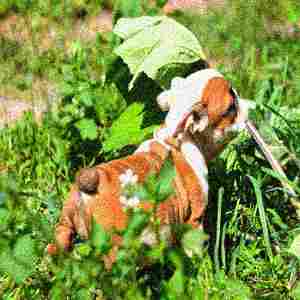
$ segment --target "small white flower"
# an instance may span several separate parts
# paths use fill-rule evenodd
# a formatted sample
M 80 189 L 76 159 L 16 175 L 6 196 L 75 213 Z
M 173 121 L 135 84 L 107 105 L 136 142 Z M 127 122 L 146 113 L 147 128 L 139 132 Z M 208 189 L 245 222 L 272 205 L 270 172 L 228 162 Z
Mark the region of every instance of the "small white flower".
M 126 173 L 121 174 L 119 177 L 121 184 L 122 187 L 126 187 L 124 186 L 131 184 L 136 184 L 138 180 L 138 176 L 136 175 L 134 175 L 133 171 L 130 169 L 128 169 L 124 172 Z
M 121 187 L 124 188 L 128 185 L 133 185 L 137 183 L 138 181 L 138 177 L 136 174 L 135 175 L 131 169 L 127 169 L 124 173 L 119 176 Z M 120 198 L 120 202 L 123 207 L 126 208 L 133 208 L 139 205 L 140 201 L 140 200 L 137 196 L 127 197 L 126 195 L 122 194 L 121 194 Z
M 130 197 L 132 198 L 127 198 L 126 196 L 122 195 L 120 197 L 120 201 L 123 207 L 126 208 L 133 208 L 138 206 L 140 202 L 140 199 L 136 196 Z
M 133 208 L 134 207 L 138 206 L 140 202 L 139 198 L 136 196 L 129 198 L 128 205 L 128 206 Z
M 79 198 L 79 204 L 82 203 L 85 205 L 87 205 L 87 204 L 92 198 L 92 196 L 88 194 L 81 191 L 79 193 L 80 197 Z

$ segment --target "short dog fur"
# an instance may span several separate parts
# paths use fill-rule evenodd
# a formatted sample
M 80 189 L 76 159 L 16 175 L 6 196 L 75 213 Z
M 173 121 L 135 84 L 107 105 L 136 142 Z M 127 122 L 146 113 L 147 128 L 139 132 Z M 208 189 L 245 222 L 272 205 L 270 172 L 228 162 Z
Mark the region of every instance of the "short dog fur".
M 205 69 L 194 73 L 185 78 L 173 78 L 170 89 L 160 94 L 157 99 L 158 103 L 162 109 L 169 111 L 164 123 L 157 131 L 152 139 L 142 143 L 133 155 L 101 164 L 89 169 L 82 169 L 71 188 L 69 196 L 64 205 L 60 219 L 55 232 L 55 244 L 48 245 L 48 251 L 51 255 L 56 252 L 58 247 L 67 250 L 71 248 L 74 235 L 78 233 L 82 238 L 87 239 L 90 231 L 92 218 L 109 232 L 126 228 L 128 221 L 128 216 L 120 200 L 122 190 L 120 176 L 130 169 L 137 177 L 137 182 L 142 183 L 150 172 L 158 173 L 168 155 L 172 158 L 176 172 L 173 184 L 175 193 L 159 204 L 156 214 L 160 221 L 161 227 L 168 233 L 170 241 L 177 240 L 169 230 L 171 224 L 189 224 L 194 228 L 198 228 L 206 207 L 208 194 L 207 171 L 207 162 L 217 156 L 232 137 L 232 133 L 242 128 L 247 116 L 248 106 L 244 100 L 240 99 L 227 80 L 218 71 L 211 69 Z M 109 255 L 103 258 L 109 269 L 115 260 L 117 248 L 123 243 L 120 235 L 113 233 L 112 237 L 113 247 Z M 155 242 L 154 233 L 147 227 L 141 235 L 142 242 L 150 245 Z M 150 202 L 142 200 L 137 206 L 145 210 L 153 208 Z

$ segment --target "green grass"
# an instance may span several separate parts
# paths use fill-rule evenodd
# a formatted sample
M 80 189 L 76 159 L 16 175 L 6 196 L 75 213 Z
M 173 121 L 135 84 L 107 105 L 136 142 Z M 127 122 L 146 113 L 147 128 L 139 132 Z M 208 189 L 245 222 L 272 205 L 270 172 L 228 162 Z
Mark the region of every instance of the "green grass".
M 121 42 L 111 35 L 99 36 L 88 45 L 77 41 L 69 53 L 62 47 L 37 55 L 30 47 L 36 40 L 23 45 L 7 39 L 1 39 L 1 66 L 6 66 L 8 76 L 1 76 L 0 80 L 13 81 L 17 74 L 22 81 L 25 73 L 35 80 L 40 76 L 50 77 L 58 84 L 61 104 L 57 110 L 47 114 L 41 124 L 37 125 L 29 114 L 12 127 L 0 130 L 0 299 L 101 299 L 101 295 L 108 299 L 300 299 L 299 247 L 290 245 L 300 233 L 299 216 L 299 200 L 290 198 L 282 188 L 280 182 L 249 136 L 242 134 L 229 145 L 220 157 L 209 164 L 209 180 L 210 192 L 208 208 L 204 220 L 204 232 L 180 228 L 182 246 L 170 249 L 163 243 L 152 249 L 147 249 L 139 242 L 138 233 L 149 216 L 134 213 L 128 230 L 122 233 L 126 239 L 112 272 L 106 271 L 99 257 L 110 248 L 109 236 L 99 227 L 95 227 L 90 241 L 78 243 L 71 253 L 52 258 L 44 254 L 45 246 L 53 240 L 54 227 L 59 217 L 62 205 L 75 174 L 80 167 L 102 162 L 131 153 L 136 147 L 126 140 L 120 144 L 113 132 L 127 129 L 121 120 L 131 114 L 137 126 L 132 138 L 137 143 L 145 133 L 142 128 L 158 124 L 163 117 L 153 101 L 161 88 L 143 75 L 129 93 L 127 87 L 130 80 L 129 69 L 111 51 Z M 176 18 L 195 33 L 211 59 L 219 62 L 218 66 L 243 97 L 255 100 L 257 107 L 251 116 L 285 169 L 289 182 L 299 195 L 300 123 L 299 55 L 300 45 L 298 39 L 266 33 L 261 29 L 262 19 L 277 17 L 283 23 L 292 13 L 280 7 L 288 2 L 278 2 L 275 8 L 261 6 L 237 5 L 243 2 L 233 1 L 236 6 L 224 13 L 215 12 L 199 17 L 176 14 Z M 144 114 L 139 115 L 131 104 L 140 101 L 146 108 Z M 154 263 L 145 270 L 140 267 L 145 256 Z M 187 247 L 197 253 L 191 259 L 182 250 Z M 124 11 L 134 14 L 140 10 L 128 7 Z M 108 143 L 117 147 L 102 147 Z M 82 128 L 82 120 L 89 125 Z M 299 12 L 295 6 L 294 16 Z

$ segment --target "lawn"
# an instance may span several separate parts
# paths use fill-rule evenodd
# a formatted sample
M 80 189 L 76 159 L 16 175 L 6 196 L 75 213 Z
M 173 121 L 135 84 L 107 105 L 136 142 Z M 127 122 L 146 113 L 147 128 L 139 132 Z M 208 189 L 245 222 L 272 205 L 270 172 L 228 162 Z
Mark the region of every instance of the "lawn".
M 29 112 L 15 122 L 0 128 L 0 299 L 158 299 L 300 299 L 300 175 L 300 7 L 297 1 L 277 0 L 268 5 L 262 0 L 233 0 L 224 6 L 209 9 L 203 14 L 196 14 L 192 11 L 175 12 L 168 17 L 183 25 L 195 35 L 211 65 L 221 71 L 243 98 L 254 100 L 257 106 L 250 116 L 280 163 L 298 196 L 292 197 L 282 188 L 280 175 L 273 171 L 249 135 L 243 132 L 208 166 L 210 195 L 204 219 L 204 231 L 194 231 L 188 228 L 180 228 L 181 245 L 170 248 L 163 242 L 151 249 L 146 249 L 139 240 L 139 234 L 144 225 L 144 215 L 140 213 L 133 214 L 128 229 L 121 233 L 126 240 L 111 271 L 106 270 L 100 257 L 111 248 L 110 236 L 95 224 L 89 242 L 78 239 L 71 252 L 52 257 L 45 252 L 46 245 L 53 241 L 54 228 L 77 171 L 81 168 L 131 154 L 142 141 L 151 137 L 153 131 L 164 119 L 155 101 L 157 95 L 168 86 L 170 77 L 193 72 L 202 66 L 199 60 L 183 65 L 165 66 L 154 76 L 146 67 L 133 83 L 133 70 L 120 51 L 115 51 L 124 42 L 115 31 L 97 30 L 84 31 L 100 12 L 112 11 L 113 26 L 123 17 L 161 16 L 165 1 L 99 1 L 75 1 L 3 0 L 0 5 L 0 96 L 12 99 L 21 99 L 32 107 L 41 106 L 47 110 L 37 122 L 34 113 Z M 8 18 L 17 18 L 18 26 L 8 32 L 1 29 Z M 151 267 L 143 268 L 141 262 L 146 258 L 152 261 Z M 183 248 L 193 248 L 195 255 L 188 257 Z

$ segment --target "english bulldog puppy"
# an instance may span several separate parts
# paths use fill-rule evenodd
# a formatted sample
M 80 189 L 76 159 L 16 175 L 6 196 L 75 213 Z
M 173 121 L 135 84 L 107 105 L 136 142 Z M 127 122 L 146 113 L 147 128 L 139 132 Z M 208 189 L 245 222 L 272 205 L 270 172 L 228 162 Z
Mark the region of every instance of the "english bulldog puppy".
M 169 90 L 163 92 L 157 97 L 157 101 L 162 110 L 168 111 L 164 124 L 154 133 L 153 139 L 148 140 L 141 144 L 134 154 L 89 168 L 80 171 L 64 205 L 60 219 L 55 231 L 55 244 L 48 245 L 48 252 L 52 254 L 56 253 L 58 247 L 68 251 L 72 247 L 73 237 L 77 233 L 84 239 L 88 239 L 91 228 L 92 217 L 108 232 L 112 232 L 112 240 L 113 246 L 110 253 L 104 259 L 106 265 L 109 269 L 115 260 L 117 250 L 122 243 L 122 237 L 114 232 L 125 229 L 129 221 L 127 211 L 128 207 L 149 210 L 154 206 L 146 199 L 141 199 L 137 197 L 125 198 L 121 190 L 128 184 L 143 183 L 149 174 L 158 174 L 165 160 L 170 156 L 176 172 L 173 182 L 174 193 L 158 205 L 155 217 L 159 219 L 161 226 L 161 235 L 172 243 L 175 239 L 171 224 L 189 224 L 194 228 L 198 228 L 206 206 L 208 194 L 207 169 L 207 162 L 217 156 L 234 135 L 237 132 L 245 127 L 249 105 L 247 101 L 240 99 L 228 81 L 217 71 L 213 69 L 205 69 L 196 72 L 185 78 L 174 78 Z M 140 237 L 142 242 L 150 246 L 157 242 L 155 233 L 147 225 Z

